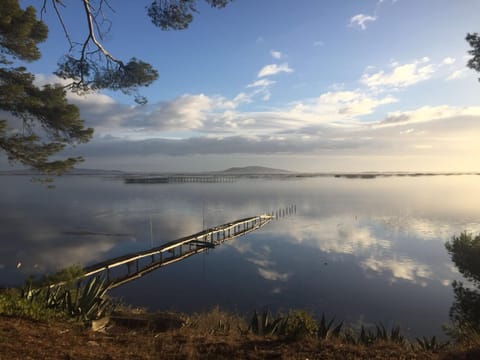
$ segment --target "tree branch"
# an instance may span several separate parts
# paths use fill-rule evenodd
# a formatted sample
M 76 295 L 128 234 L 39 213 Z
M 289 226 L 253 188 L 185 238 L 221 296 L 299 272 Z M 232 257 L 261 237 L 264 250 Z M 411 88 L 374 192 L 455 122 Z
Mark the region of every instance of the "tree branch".
M 54 9 L 58 19 L 61 25 L 65 35 L 70 46 L 70 50 L 74 49 L 73 48 L 73 43 L 70 36 L 67 28 L 59 10 L 56 4 L 57 2 L 57 0 L 52 0 L 52 5 Z M 45 7 L 45 3 L 44 1 L 44 5 Z
M 88 27 L 89 31 L 89 34 L 84 44 L 82 51 L 82 58 L 86 48 L 91 39 L 93 43 L 107 58 L 123 67 L 124 63 L 116 58 L 106 50 L 103 46 L 97 39 L 95 33 L 94 25 L 94 21 L 91 10 L 90 5 L 90 0 L 83 0 L 84 7 L 87 18 Z

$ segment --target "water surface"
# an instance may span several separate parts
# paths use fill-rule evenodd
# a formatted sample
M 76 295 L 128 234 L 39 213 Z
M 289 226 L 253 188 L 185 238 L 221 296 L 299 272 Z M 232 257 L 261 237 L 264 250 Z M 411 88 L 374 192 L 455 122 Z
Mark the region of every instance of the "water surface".
M 220 183 L 125 184 L 120 177 L 66 176 L 56 180 L 54 189 L 31 183 L 29 176 L 1 176 L 2 185 L 0 231 L 0 284 L 19 284 L 30 274 L 51 271 L 74 264 L 87 265 L 126 253 L 145 249 L 233 220 L 296 205 L 296 214 L 270 223 L 258 231 L 225 244 L 206 254 L 200 254 L 152 273 L 143 278 L 116 289 L 112 293 L 131 305 L 147 307 L 154 310 L 203 311 L 216 305 L 246 314 L 267 306 L 273 310 L 296 308 L 307 309 L 319 315 L 323 312 L 352 324 L 370 324 L 381 321 L 387 326 L 400 325 L 410 336 L 442 334 L 441 326 L 448 322 L 448 311 L 453 299 L 451 281 L 460 277 L 444 248 L 445 241 L 465 230 L 472 232 L 480 232 L 478 187 L 480 178 L 475 176 L 396 177 L 368 179 L 352 179 L 325 177 L 287 180 L 241 179 L 234 182 Z

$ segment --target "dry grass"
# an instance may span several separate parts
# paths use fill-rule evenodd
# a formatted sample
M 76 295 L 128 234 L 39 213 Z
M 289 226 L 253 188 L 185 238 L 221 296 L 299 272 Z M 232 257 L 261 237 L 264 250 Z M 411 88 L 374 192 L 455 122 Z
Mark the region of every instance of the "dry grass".
M 310 336 L 292 339 L 273 336 L 258 336 L 248 331 L 247 323 L 237 315 L 224 312 L 217 307 L 209 312 L 189 315 L 170 313 L 149 314 L 131 309 L 124 309 L 112 319 L 112 325 L 103 332 L 94 332 L 78 324 L 59 320 L 52 320 L 46 322 L 0 316 L 0 359 L 50 359 L 54 360 L 83 359 L 115 360 L 126 359 L 230 359 L 349 359 L 353 360 L 362 359 L 441 359 L 445 360 L 464 359 L 480 359 L 480 338 L 472 339 L 469 343 L 435 353 L 388 341 L 378 341 L 368 346 L 348 343 L 338 337 L 324 340 Z

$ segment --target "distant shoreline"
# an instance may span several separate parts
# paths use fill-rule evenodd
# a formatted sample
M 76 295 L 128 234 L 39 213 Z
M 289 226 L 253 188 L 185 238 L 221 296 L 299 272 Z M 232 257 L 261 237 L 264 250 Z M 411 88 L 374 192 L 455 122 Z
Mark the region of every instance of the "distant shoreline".
M 221 177 L 238 178 L 274 178 L 283 179 L 325 177 L 343 178 L 350 179 L 371 179 L 389 177 L 415 177 L 438 176 L 479 176 L 480 172 L 376 172 L 274 172 L 229 172 L 225 171 L 211 172 L 147 172 L 108 170 L 83 170 L 81 169 L 58 176 L 41 174 L 41 173 L 29 170 L 14 170 L 0 171 L 0 176 L 37 176 L 41 177 L 48 176 L 56 177 L 77 176 L 99 176 L 118 177 L 133 180 L 159 178 L 157 179 L 180 178 L 217 178 Z

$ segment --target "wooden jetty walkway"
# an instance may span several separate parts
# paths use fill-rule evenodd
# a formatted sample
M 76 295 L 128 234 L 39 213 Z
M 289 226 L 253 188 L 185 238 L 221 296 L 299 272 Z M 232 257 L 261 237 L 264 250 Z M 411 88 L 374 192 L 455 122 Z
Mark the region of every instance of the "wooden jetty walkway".
M 275 214 L 264 214 L 256 216 L 241 219 L 205 230 L 174 241 L 169 242 L 160 246 L 104 261 L 84 268 L 84 274 L 82 278 L 94 276 L 102 276 L 107 279 L 109 290 L 133 280 L 141 277 L 146 274 L 159 268 L 179 261 L 191 256 L 213 248 L 227 241 L 256 230 L 262 227 L 276 217 Z

